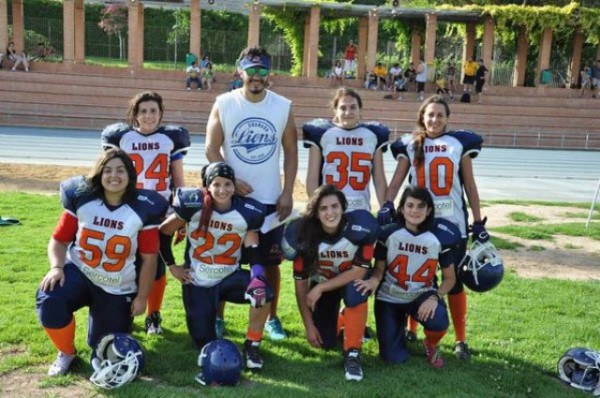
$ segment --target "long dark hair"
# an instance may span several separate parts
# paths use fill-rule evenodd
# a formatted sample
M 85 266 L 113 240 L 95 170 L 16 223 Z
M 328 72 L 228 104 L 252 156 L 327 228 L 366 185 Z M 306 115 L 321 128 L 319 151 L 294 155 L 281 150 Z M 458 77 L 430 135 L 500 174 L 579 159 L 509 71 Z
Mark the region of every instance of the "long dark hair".
M 153 101 L 157 103 L 160 112 L 159 125 L 162 120 L 163 115 L 164 111 L 163 99 L 157 92 L 146 91 L 139 93 L 130 100 L 128 113 L 127 114 L 127 121 L 130 126 L 135 127 L 139 126 L 137 119 L 140 103 L 149 101 Z
M 314 273 L 318 267 L 318 252 L 319 244 L 324 240 L 327 235 L 323 228 L 318 216 L 318 211 L 321 201 L 328 196 L 336 196 L 340 202 L 343 212 L 347 210 L 347 201 L 345 195 L 335 185 L 323 185 L 314 192 L 306 206 L 306 210 L 302 218 L 299 222 L 298 239 L 299 253 L 304 260 L 305 265 L 309 267 L 311 273 Z M 346 218 L 344 213 L 336 233 L 340 232 L 346 224 Z
M 426 188 L 410 186 L 406 188 L 401 197 L 399 205 L 397 209 L 397 216 L 400 224 L 405 226 L 405 218 L 401 211 L 408 198 L 412 198 L 423 201 L 426 205 L 431 210 L 422 223 L 418 227 L 418 232 L 423 232 L 432 229 L 433 227 L 435 215 L 435 209 L 432 196 Z
M 420 166 L 424 160 L 424 143 L 427 136 L 426 127 L 424 123 L 424 114 L 428 105 L 433 104 L 440 104 L 445 107 L 446 117 L 450 117 L 450 109 L 448 103 L 442 96 L 434 95 L 425 99 L 419 109 L 418 116 L 417 125 L 413 133 L 414 136 L 415 154 L 414 166 Z
M 126 187 L 122 200 L 124 204 L 134 199 L 137 195 L 137 175 L 134 164 L 126 152 L 118 148 L 112 148 L 102 153 L 95 165 L 87 177 L 87 180 L 90 191 L 93 195 L 104 199 L 104 188 L 102 184 L 102 177 L 103 171 L 107 163 L 113 159 L 117 158 L 122 160 L 128 175 L 129 181 Z

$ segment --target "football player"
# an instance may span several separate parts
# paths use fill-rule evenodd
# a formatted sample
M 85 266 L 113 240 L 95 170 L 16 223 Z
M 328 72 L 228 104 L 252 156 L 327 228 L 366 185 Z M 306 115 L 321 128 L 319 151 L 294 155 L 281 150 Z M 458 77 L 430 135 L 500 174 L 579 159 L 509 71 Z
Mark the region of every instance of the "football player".
M 445 99 L 439 96 L 431 96 L 424 101 L 419 110 L 417 127 L 413 134 L 404 136 L 391 145 L 392 154 L 398 162 L 395 173 L 386 193 L 386 199 L 391 203 L 396 196 L 403 182 L 408 174 L 410 185 L 427 188 L 433 196 L 436 217 L 445 219 L 456 225 L 461 232 L 462 238 L 454 254 L 457 262 L 465 257 L 468 238 L 468 216 L 464 194 L 466 193 L 474 220 L 472 226 L 473 238 L 483 243 L 490 239 L 485 227 L 485 219 L 481 216 L 480 200 L 474 176 L 472 160 L 480 153 L 483 140 L 481 136 L 469 131 L 448 131 L 447 126 L 450 114 L 450 109 Z M 448 300 L 454 326 L 456 339 L 455 354 L 459 359 L 469 359 L 471 355 L 466 339 L 467 297 L 461 280 L 457 278 L 456 284 L 449 293 Z M 410 329 L 414 339 L 417 325 L 413 322 Z
M 389 138 L 389 129 L 385 125 L 375 122 L 360 123 L 360 112 L 362 108 L 362 100 L 358 93 L 350 88 L 341 88 L 336 91 L 332 101 L 334 116 L 332 120 L 316 119 L 303 125 L 304 146 L 309 149 L 309 158 L 306 182 L 307 191 L 309 198 L 321 184 L 333 184 L 343 192 L 348 202 L 348 210 L 362 209 L 370 211 L 371 207 L 370 192 L 370 183 L 372 179 L 380 207 L 385 202 L 386 182 L 383 165 L 383 154 L 387 149 Z
M 114 148 L 120 148 L 127 152 L 135 164 L 137 174 L 138 187 L 156 191 L 170 202 L 174 188 L 185 186 L 184 179 L 183 158 L 187 153 L 190 146 L 190 138 L 187 130 L 178 126 L 159 126 L 162 120 L 164 109 L 162 97 L 158 93 L 152 92 L 143 92 L 138 94 L 130 100 L 127 122 L 114 124 L 105 128 L 101 136 L 102 144 L 105 149 Z M 162 334 L 162 324 L 161 309 L 167 282 L 164 262 L 160 257 L 153 288 L 148 301 L 148 315 L 146 319 L 146 329 L 148 334 Z M 171 245 L 166 236 L 161 236 L 161 245 Z
M 282 246 L 286 258 L 293 261 L 296 297 L 309 344 L 315 347 L 330 349 L 336 346 L 338 335 L 338 313 L 341 299 L 345 305 L 344 356 L 345 378 L 349 380 L 362 381 L 363 375 L 360 358 L 368 311 L 367 301 L 369 296 L 359 293 L 352 282 L 358 279 L 363 279 L 367 274 L 373 254 L 373 248 L 379 229 L 378 221 L 366 210 L 357 210 L 346 213 L 347 202 L 343 193 L 333 185 L 324 185 L 317 189 L 310 199 L 303 217 L 287 225 Z
M 173 207 L 174 211 L 160 227 L 161 232 L 170 236 L 187 224 L 187 241 L 184 265 L 176 265 L 169 246 L 163 255 L 172 275 L 182 283 L 182 294 L 185 308 L 188 330 L 197 349 L 217 338 L 215 328 L 217 312 L 220 302 L 246 303 L 248 299 L 251 305 L 249 322 L 244 347 L 245 366 L 250 369 L 262 369 L 263 363 L 259 350 L 263 335 L 263 330 L 270 308 L 272 292 L 266 281 L 265 272 L 258 247 L 258 231 L 264 222 L 265 207 L 256 200 L 235 195 L 235 177 L 233 169 L 224 162 L 209 163 L 202 171 L 203 189 L 189 188 L 179 188 L 176 192 Z M 251 271 L 240 269 L 241 247 L 245 247 L 250 260 Z
M 424 188 L 408 187 L 402 195 L 397 213 L 398 222 L 386 225 L 380 235 L 375 252 L 376 264 L 374 272 L 369 279 L 355 282 L 359 292 L 370 295 L 376 292 L 375 313 L 380 354 L 381 358 L 390 363 L 403 363 L 408 360 L 409 352 L 406 346 L 406 324 L 409 314 L 424 326 L 426 336 L 424 344 L 428 362 L 435 368 L 444 367 L 444 361 L 439 352 L 439 343 L 447 332 L 449 321 L 444 296 L 451 290 L 455 283 L 453 249 L 460 238 L 460 231 L 451 223 L 442 219 L 434 219 L 434 204 L 430 193 Z M 438 289 L 435 277 L 439 265 L 442 271 L 443 281 Z
M 131 333 L 133 316 L 143 314 L 156 270 L 159 241 L 158 226 L 168 207 L 167 201 L 155 192 L 136 188 L 136 172 L 132 161 L 123 150 L 113 149 L 103 153 L 97 162 L 89 177 L 76 177 L 63 182 L 60 187 L 61 199 L 64 211 L 49 243 L 48 250 L 50 269 L 43 279 L 38 290 L 36 305 L 40 321 L 59 352 L 57 358 L 48 371 L 49 376 L 65 375 L 76 356 L 74 341 L 75 321 L 73 313 L 83 307 L 89 307 L 88 345 L 95 347 L 101 337 L 111 333 Z M 135 258 L 138 251 L 141 257 L 141 264 L 137 283 Z

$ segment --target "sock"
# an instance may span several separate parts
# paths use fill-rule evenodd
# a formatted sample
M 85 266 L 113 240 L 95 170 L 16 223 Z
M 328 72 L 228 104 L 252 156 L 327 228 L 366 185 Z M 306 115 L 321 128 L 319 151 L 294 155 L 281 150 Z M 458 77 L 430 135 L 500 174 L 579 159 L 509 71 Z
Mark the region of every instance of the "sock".
M 431 347 L 435 347 L 439 345 L 439 343 L 446 333 L 446 331 L 436 331 L 424 330 L 425 336 L 425 343 Z
M 263 331 L 261 330 L 253 330 L 249 328 L 248 328 L 246 337 L 248 341 L 258 342 L 262 341 L 263 333 Z
M 281 277 L 280 270 L 280 266 L 276 265 L 277 266 L 270 266 L 266 268 L 266 272 L 267 278 L 273 290 L 274 294 L 273 299 L 271 303 L 271 307 L 269 319 L 274 319 L 277 315 L 277 311 L 280 289 L 280 281 Z
M 458 342 L 462 342 L 466 341 L 466 333 L 467 311 L 467 298 L 465 290 L 455 295 L 448 295 L 448 299 L 449 307 L 455 331 L 455 340 Z
M 157 280 L 155 280 L 147 301 L 148 310 L 148 314 L 155 312 L 159 312 L 161 309 L 167 282 L 166 274 Z
M 341 330 L 344 329 L 345 323 L 345 308 L 344 308 L 338 313 L 337 330 L 337 336 L 340 336 Z
M 408 330 L 416 334 L 417 334 L 418 330 L 418 326 L 419 324 L 417 320 L 411 316 L 409 316 L 408 319 Z
M 69 355 L 74 355 L 76 351 L 74 343 L 75 332 L 76 324 L 74 316 L 70 323 L 66 326 L 62 328 L 54 329 L 56 328 L 45 328 L 48 335 L 58 350 Z
M 366 326 L 368 314 L 368 303 L 362 303 L 357 306 L 352 308 L 346 307 L 345 310 L 344 346 L 344 350 L 346 351 L 353 348 L 358 349 L 362 348 L 364 332 Z

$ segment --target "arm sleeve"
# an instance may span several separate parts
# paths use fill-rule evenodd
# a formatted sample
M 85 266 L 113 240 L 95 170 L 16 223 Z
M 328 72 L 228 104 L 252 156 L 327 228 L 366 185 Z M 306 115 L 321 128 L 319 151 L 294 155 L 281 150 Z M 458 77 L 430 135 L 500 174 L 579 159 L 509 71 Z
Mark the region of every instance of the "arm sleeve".
M 160 242 L 158 228 L 151 228 L 140 231 L 138 235 L 138 246 L 140 253 L 147 254 L 156 254 L 159 252 Z
M 54 231 L 53 238 L 61 242 L 69 243 L 75 240 L 78 227 L 78 219 L 74 215 L 67 211 L 64 211 L 62 214 L 57 226 Z

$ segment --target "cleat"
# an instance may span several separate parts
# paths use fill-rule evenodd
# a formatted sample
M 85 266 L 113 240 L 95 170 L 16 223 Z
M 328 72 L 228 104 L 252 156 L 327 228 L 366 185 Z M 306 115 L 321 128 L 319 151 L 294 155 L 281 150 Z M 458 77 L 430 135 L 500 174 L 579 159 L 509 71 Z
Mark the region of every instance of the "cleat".
M 247 369 L 254 370 L 261 370 L 264 363 L 259 351 L 261 342 L 259 341 L 254 341 L 246 340 L 244 343 L 244 355 L 245 365 Z
M 163 330 L 161 325 L 162 323 L 162 318 L 160 312 L 156 311 L 147 316 L 145 322 L 146 326 L 146 331 L 148 335 L 163 335 Z
M 274 317 L 274 318 L 266 322 L 265 329 L 271 340 L 283 340 L 287 338 L 287 336 L 283 328 L 280 320 L 278 317 Z
M 472 357 L 470 356 L 472 355 L 467 343 L 465 342 L 458 342 L 457 344 L 456 342 L 454 353 L 455 351 L 455 356 L 459 359 L 464 360 L 468 360 Z
M 409 343 L 413 343 L 417 342 L 418 338 L 417 337 L 417 333 L 409 330 L 406 335 L 406 341 Z
M 376 335 L 372 328 L 368 326 L 366 326 L 364 332 L 363 338 L 363 342 L 365 343 L 375 339 L 376 337 Z
M 427 361 L 436 369 L 443 368 L 445 364 L 445 362 L 441 355 L 439 351 L 439 346 L 431 346 L 425 342 L 424 345 L 427 357 Z
M 223 318 L 216 318 L 215 325 L 215 331 L 217 339 L 223 339 L 225 334 L 226 326 L 226 324 Z
M 356 349 L 350 349 L 345 353 L 344 357 L 344 361 L 345 377 L 347 381 L 362 381 L 363 377 L 363 372 L 360 361 L 360 350 Z
M 50 367 L 48 371 L 48 376 L 54 377 L 64 375 L 67 373 L 71 365 L 76 358 L 76 354 L 70 355 L 59 351 L 59 352 L 55 361 Z

